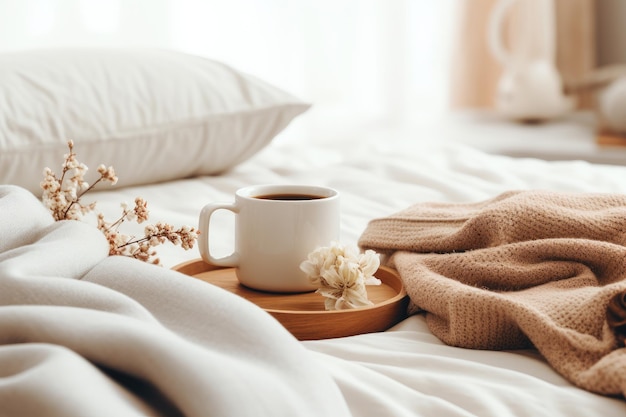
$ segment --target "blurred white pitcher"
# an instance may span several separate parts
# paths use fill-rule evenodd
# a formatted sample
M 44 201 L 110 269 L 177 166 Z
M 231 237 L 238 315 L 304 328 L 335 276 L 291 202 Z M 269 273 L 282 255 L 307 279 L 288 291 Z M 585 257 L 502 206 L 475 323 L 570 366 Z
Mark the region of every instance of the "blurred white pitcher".
M 244 285 L 257 290 L 288 293 L 312 291 L 316 289 L 310 282 L 306 274 L 299 269 L 300 263 L 307 259 L 309 253 L 318 248 L 339 240 L 340 216 L 339 195 L 337 191 L 326 187 L 302 185 L 258 185 L 240 189 L 235 193 L 235 202 L 216 202 L 207 204 L 202 210 L 199 217 L 199 229 L 201 233 L 198 242 L 199 251 L 204 261 L 218 266 L 235 267 L 238 280 Z M 220 209 L 232 211 L 235 215 L 235 250 L 231 255 L 218 259 L 211 254 L 209 242 L 211 214 Z
M 488 32 L 488 41 L 490 49 L 494 56 L 503 66 L 503 73 L 499 81 L 495 103 L 498 111 L 511 119 L 527 121 L 540 121 L 562 116 L 573 109 L 574 100 L 563 93 L 562 81 L 556 65 L 556 30 L 555 7 L 553 0 L 500 0 L 495 4 L 490 17 Z M 515 19 L 511 21 L 514 33 L 509 50 L 503 46 L 503 25 L 506 16 L 512 9 L 515 4 Z

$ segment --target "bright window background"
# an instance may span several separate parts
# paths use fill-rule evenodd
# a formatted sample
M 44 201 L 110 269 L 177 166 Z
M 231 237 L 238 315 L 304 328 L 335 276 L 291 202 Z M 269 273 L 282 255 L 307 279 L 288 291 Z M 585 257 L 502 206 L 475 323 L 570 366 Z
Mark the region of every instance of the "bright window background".
M 74 46 L 154 46 L 172 48 L 220 60 L 278 86 L 313 104 L 317 114 L 381 122 L 402 122 L 433 118 L 445 112 L 448 104 L 449 53 L 455 18 L 455 0 L 123 0 L 0 0 L 0 50 L 15 50 L 29 48 Z

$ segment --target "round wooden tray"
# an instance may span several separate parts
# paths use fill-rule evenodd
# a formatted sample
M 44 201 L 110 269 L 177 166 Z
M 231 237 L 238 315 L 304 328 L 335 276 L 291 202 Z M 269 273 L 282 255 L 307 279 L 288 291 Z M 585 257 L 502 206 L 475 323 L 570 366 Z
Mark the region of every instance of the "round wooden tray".
M 199 259 L 175 265 L 172 269 L 223 288 L 253 302 L 271 314 L 299 340 L 312 340 L 339 337 L 382 331 L 387 329 L 406 317 L 408 298 L 399 276 L 395 270 L 381 266 L 374 275 L 382 281 L 381 285 L 367 287 L 368 297 L 375 305 L 348 310 L 326 311 L 324 307 L 324 297 L 314 292 L 291 294 L 271 293 L 253 290 L 240 284 L 236 277 L 234 268 L 223 268 L 209 264 Z

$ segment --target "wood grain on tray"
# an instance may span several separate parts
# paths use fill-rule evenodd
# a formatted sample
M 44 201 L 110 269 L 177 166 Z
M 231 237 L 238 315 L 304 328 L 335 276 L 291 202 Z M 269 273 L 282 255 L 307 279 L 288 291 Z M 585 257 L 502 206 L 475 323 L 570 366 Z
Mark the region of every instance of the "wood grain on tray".
M 328 311 L 324 310 L 324 297 L 314 292 L 291 294 L 271 293 L 254 290 L 241 285 L 236 277 L 235 268 L 224 268 L 208 264 L 201 260 L 197 259 L 176 266 L 172 269 L 225 289 L 254 303 L 272 315 L 299 340 L 309 340 L 338 337 L 382 331 L 387 329 L 406 317 L 406 310 L 408 299 L 400 278 L 395 270 L 381 266 L 375 275 L 383 283 L 378 286 L 367 286 L 368 297 L 375 305 L 351 310 Z

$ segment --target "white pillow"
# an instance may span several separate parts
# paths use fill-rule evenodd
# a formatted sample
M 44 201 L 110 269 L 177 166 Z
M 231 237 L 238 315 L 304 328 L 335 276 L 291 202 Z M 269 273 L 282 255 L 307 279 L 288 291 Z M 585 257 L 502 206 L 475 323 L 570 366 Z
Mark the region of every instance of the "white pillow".
M 59 176 L 68 139 L 73 139 L 78 159 L 91 169 L 86 178 L 93 181 L 98 164 L 113 165 L 119 178 L 118 186 L 152 183 L 197 175 L 219 174 L 252 156 L 267 144 L 297 116 L 308 109 L 309 105 L 271 85 L 212 60 L 178 52 L 154 49 L 51 49 L 0 54 L 0 184 L 17 184 L 39 195 L 43 169 L 48 166 Z

